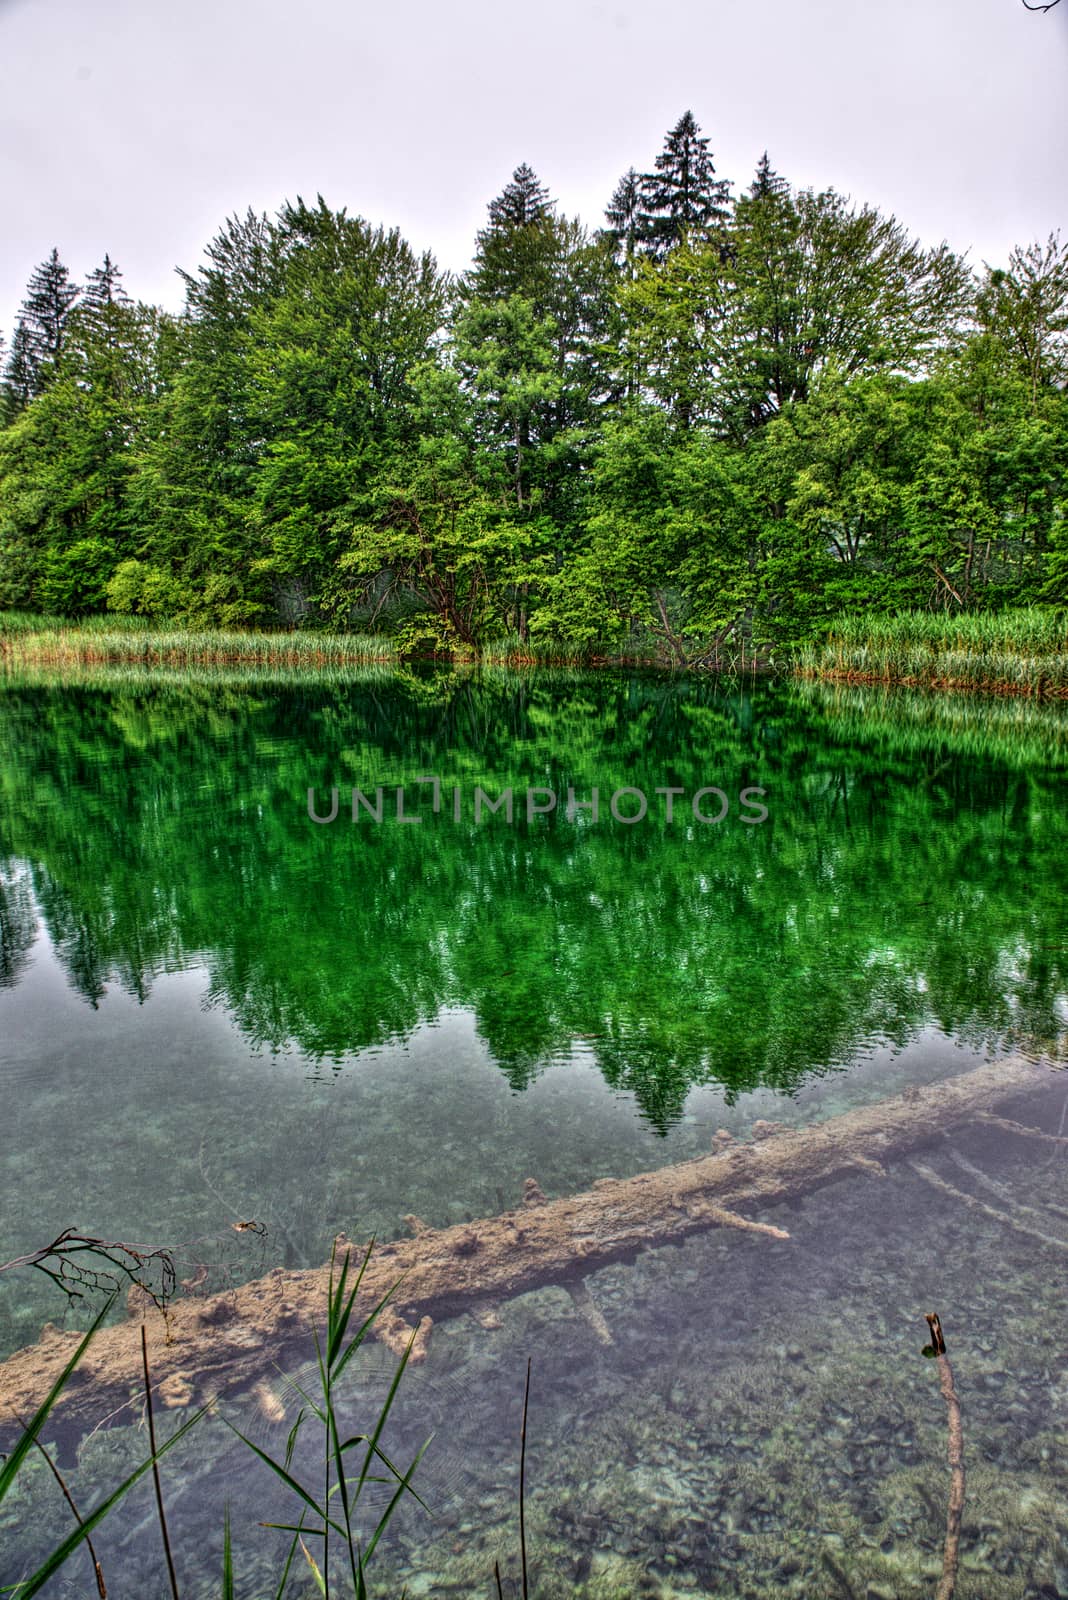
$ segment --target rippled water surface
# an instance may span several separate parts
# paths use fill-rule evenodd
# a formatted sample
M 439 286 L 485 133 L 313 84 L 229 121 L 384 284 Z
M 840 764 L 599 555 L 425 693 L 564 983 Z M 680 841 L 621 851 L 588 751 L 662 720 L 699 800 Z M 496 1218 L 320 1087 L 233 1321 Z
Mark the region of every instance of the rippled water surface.
M 755 1120 L 812 1123 L 1013 1053 L 1031 1056 L 1044 1076 L 1027 1118 L 1056 1136 L 1065 1128 L 1068 940 L 1064 917 L 1068 724 L 1057 709 L 634 676 L 429 672 L 307 683 L 114 681 L 71 688 L 12 683 L 0 690 L 0 1262 L 69 1227 L 173 1249 L 182 1275 L 221 1286 L 326 1259 L 333 1235 L 396 1237 L 408 1212 L 437 1227 L 510 1209 L 532 1175 L 550 1197 L 704 1154 L 721 1126 L 746 1139 Z M 976 1125 L 924 1160 L 984 1206 L 950 1198 L 908 1164 L 846 1180 L 769 1214 L 789 1243 L 715 1229 L 589 1276 L 613 1343 L 602 1343 L 561 1286 L 508 1301 L 493 1331 L 461 1316 L 436 1327 L 426 1365 L 407 1375 L 395 1423 L 399 1450 L 435 1431 L 423 1468 L 429 1512 L 407 1509 L 379 1554 L 382 1593 L 492 1595 L 494 1559 L 515 1593 L 517 1431 L 527 1355 L 534 1361 L 529 1472 L 535 1594 L 922 1596 L 938 1583 L 948 1480 L 938 1375 L 919 1355 L 932 1302 L 953 1334 L 970 1472 L 959 1595 L 992 1600 L 1068 1595 L 1068 1386 L 1062 1333 L 1068 1229 L 1068 1147 Z M 189 1595 L 218 1593 L 222 1501 L 231 1499 L 245 1595 L 267 1594 L 280 1538 L 256 1527 L 292 1511 L 218 1421 L 208 1421 L 171 1460 L 171 1495 Z M 116 1594 L 164 1594 L 152 1502 L 131 1499 L 104 1538 Z M 0 1508 L 0 1584 L 11 1581 L 67 1514 L 40 1462 L 15 1509 Z M 0 1273 L 0 1356 L 34 1340 L 64 1300 L 38 1273 Z M 129 1426 L 85 1440 L 68 1469 L 87 1505 L 144 1445 Z M 265 1395 L 234 1396 L 234 1419 L 271 1448 L 284 1448 L 300 1362 Z M 352 1416 L 374 1406 L 390 1376 L 378 1347 L 350 1380 Z M 76 1560 L 54 1592 L 94 1593 Z

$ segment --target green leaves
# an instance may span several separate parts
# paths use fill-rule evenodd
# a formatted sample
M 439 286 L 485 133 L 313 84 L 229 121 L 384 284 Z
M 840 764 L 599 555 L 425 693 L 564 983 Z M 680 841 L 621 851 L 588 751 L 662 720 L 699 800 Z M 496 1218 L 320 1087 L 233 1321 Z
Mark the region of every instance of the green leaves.
M 230 1424 L 232 1431 L 302 1504 L 298 1523 L 271 1523 L 267 1526 L 294 1534 L 278 1595 L 284 1592 L 286 1577 L 298 1546 L 310 1570 L 319 1593 L 325 1597 L 331 1593 L 331 1534 L 341 1542 L 354 1597 L 366 1594 L 366 1568 L 401 1498 L 407 1493 L 423 1504 L 410 1481 L 430 1441 L 423 1445 L 405 1472 L 395 1467 L 380 1444 L 416 1337 L 414 1329 L 369 1435 L 361 1433 L 342 1439 L 336 1387 L 361 1347 L 399 1284 L 382 1297 L 352 1332 L 353 1314 L 375 1242 L 370 1242 L 357 1269 L 353 1270 L 351 1252 L 346 1249 L 339 1260 L 336 1245 L 332 1257 L 324 1338 L 316 1334 L 319 1386 L 318 1398 L 299 1391 L 306 1402 L 288 1437 L 283 1461 L 276 1460 Z M 299 1479 L 292 1467 L 298 1437 L 309 1415 L 322 1426 L 322 1489 L 314 1489 Z M 359 1529 L 360 1503 L 366 1484 L 388 1481 L 396 1486 L 390 1500 L 364 1540 Z M 358 1471 L 353 1471 L 345 1457 L 362 1448 L 363 1455 Z M 318 1556 L 309 1549 L 307 1539 L 318 1541 Z M 385 1479 L 371 1470 L 381 1463 L 387 1475 Z M 341 1510 L 335 1512 L 330 1503 L 336 1499 Z
M 672 130 L 653 174 L 629 173 L 609 206 L 609 230 L 595 235 L 561 213 L 526 165 L 493 203 L 470 270 L 455 283 L 393 231 L 299 197 L 268 217 L 230 218 L 208 247 L 180 320 L 127 300 L 108 260 L 82 302 L 63 305 L 62 263 L 52 261 L 54 337 L 34 380 L 26 329 L 13 341 L 0 446 L 0 606 L 80 615 L 110 608 L 202 626 L 322 625 L 395 634 L 401 649 L 473 653 L 509 634 L 594 650 L 627 640 L 679 664 L 730 630 L 755 648 L 796 649 L 843 606 L 968 608 L 1065 598 L 1068 455 L 1068 249 L 1057 236 L 1016 251 L 977 280 L 946 246 L 925 249 L 897 219 L 831 190 L 794 190 L 766 161 L 732 209 L 690 113 Z

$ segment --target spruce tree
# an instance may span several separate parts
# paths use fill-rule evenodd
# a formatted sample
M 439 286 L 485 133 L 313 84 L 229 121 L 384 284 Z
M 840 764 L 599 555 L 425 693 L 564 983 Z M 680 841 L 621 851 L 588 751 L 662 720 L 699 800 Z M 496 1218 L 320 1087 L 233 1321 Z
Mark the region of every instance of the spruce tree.
M 641 184 L 645 231 L 651 253 L 662 258 L 688 233 L 713 234 L 728 221 L 729 183 L 715 176 L 716 171 L 708 147 L 709 139 L 701 136 L 699 125 L 689 110 L 666 136 L 663 152 L 655 160 L 653 173 L 642 175 Z
M 36 269 L 30 279 L 13 340 L 5 378 L 6 386 L 19 405 L 25 405 L 44 390 L 62 352 L 67 319 L 80 293 L 79 286 L 71 282 L 68 270 L 60 260 L 57 249 L 53 249 L 49 258 Z
M 3 419 L 8 420 L 27 407 L 36 394 L 36 366 L 31 352 L 29 333 L 25 322 L 20 321 L 16 326 L 3 371 L 2 396 Z
M 54 247 L 49 258 L 36 269 L 28 284 L 27 295 L 22 307 L 22 319 L 28 326 L 31 344 L 39 361 L 57 361 L 62 351 L 64 330 L 69 313 L 80 293 L 80 287 L 71 281 L 69 272 Z
M 83 307 L 91 313 L 98 313 L 111 306 L 130 304 L 130 299 L 122 285 L 122 270 L 106 253 L 103 264 L 92 271 L 86 283 L 82 303 Z
M 475 260 L 465 283 L 468 291 L 484 301 L 497 301 L 518 293 L 534 301 L 542 301 L 550 291 L 559 249 L 554 203 L 532 169 L 525 163 L 515 169 L 511 182 L 488 206 L 488 225 L 477 234 Z
M 617 259 L 624 261 L 633 255 L 639 246 L 646 241 L 642 213 L 642 180 L 632 166 L 618 183 L 605 210 L 605 217 L 608 224 L 606 234 L 612 242 Z
M 789 187 L 788 181 L 784 178 L 772 167 L 767 150 L 765 150 L 758 163 L 755 175 L 749 189 L 749 194 L 753 200 L 761 200 L 787 192 Z
M 523 163 L 513 171 L 512 180 L 489 206 L 489 230 L 499 232 L 525 226 L 542 221 L 549 215 L 552 205 L 547 190 L 527 163 Z

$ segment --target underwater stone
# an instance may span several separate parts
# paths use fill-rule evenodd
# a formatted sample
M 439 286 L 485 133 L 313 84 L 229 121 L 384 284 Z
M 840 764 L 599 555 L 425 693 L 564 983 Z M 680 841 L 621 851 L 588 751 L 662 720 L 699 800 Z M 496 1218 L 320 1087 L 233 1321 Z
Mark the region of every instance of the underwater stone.
M 765 1119 L 757 1119 L 752 1125 L 752 1135 L 754 1140 L 761 1141 L 787 1132 L 785 1125 L 780 1122 L 772 1121 Z

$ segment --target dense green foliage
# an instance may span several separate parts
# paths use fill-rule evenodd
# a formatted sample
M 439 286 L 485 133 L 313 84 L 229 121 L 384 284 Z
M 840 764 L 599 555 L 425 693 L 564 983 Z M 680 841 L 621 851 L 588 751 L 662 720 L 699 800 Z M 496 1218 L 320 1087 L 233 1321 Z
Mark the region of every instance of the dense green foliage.
M 691 113 L 684 115 L 645 175 L 629 169 L 595 232 L 564 216 L 526 164 L 491 204 L 468 272 L 452 280 L 395 233 L 299 198 L 274 217 L 229 218 L 186 283 L 186 309 L 177 317 L 130 300 L 109 257 L 80 290 L 54 251 L 34 275 L 10 347 L 0 399 L 0 606 L 79 616 L 107 611 L 204 627 L 294 626 L 392 634 L 398 647 L 484 648 L 505 635 L 602 651 L 641 641 L 677 663 L 700 660 L 730 641 L 769 655 L 819 639 L 842 610 L 973 612 L 1068 600 L 1068 250 L 1057 237 L 1015 250 L 1004 267 L 973 270 L 944 246 L 923 248 L 896 219 L 830 191 L 794 190 L 763 157 L 752 183 L 733 198 Z

